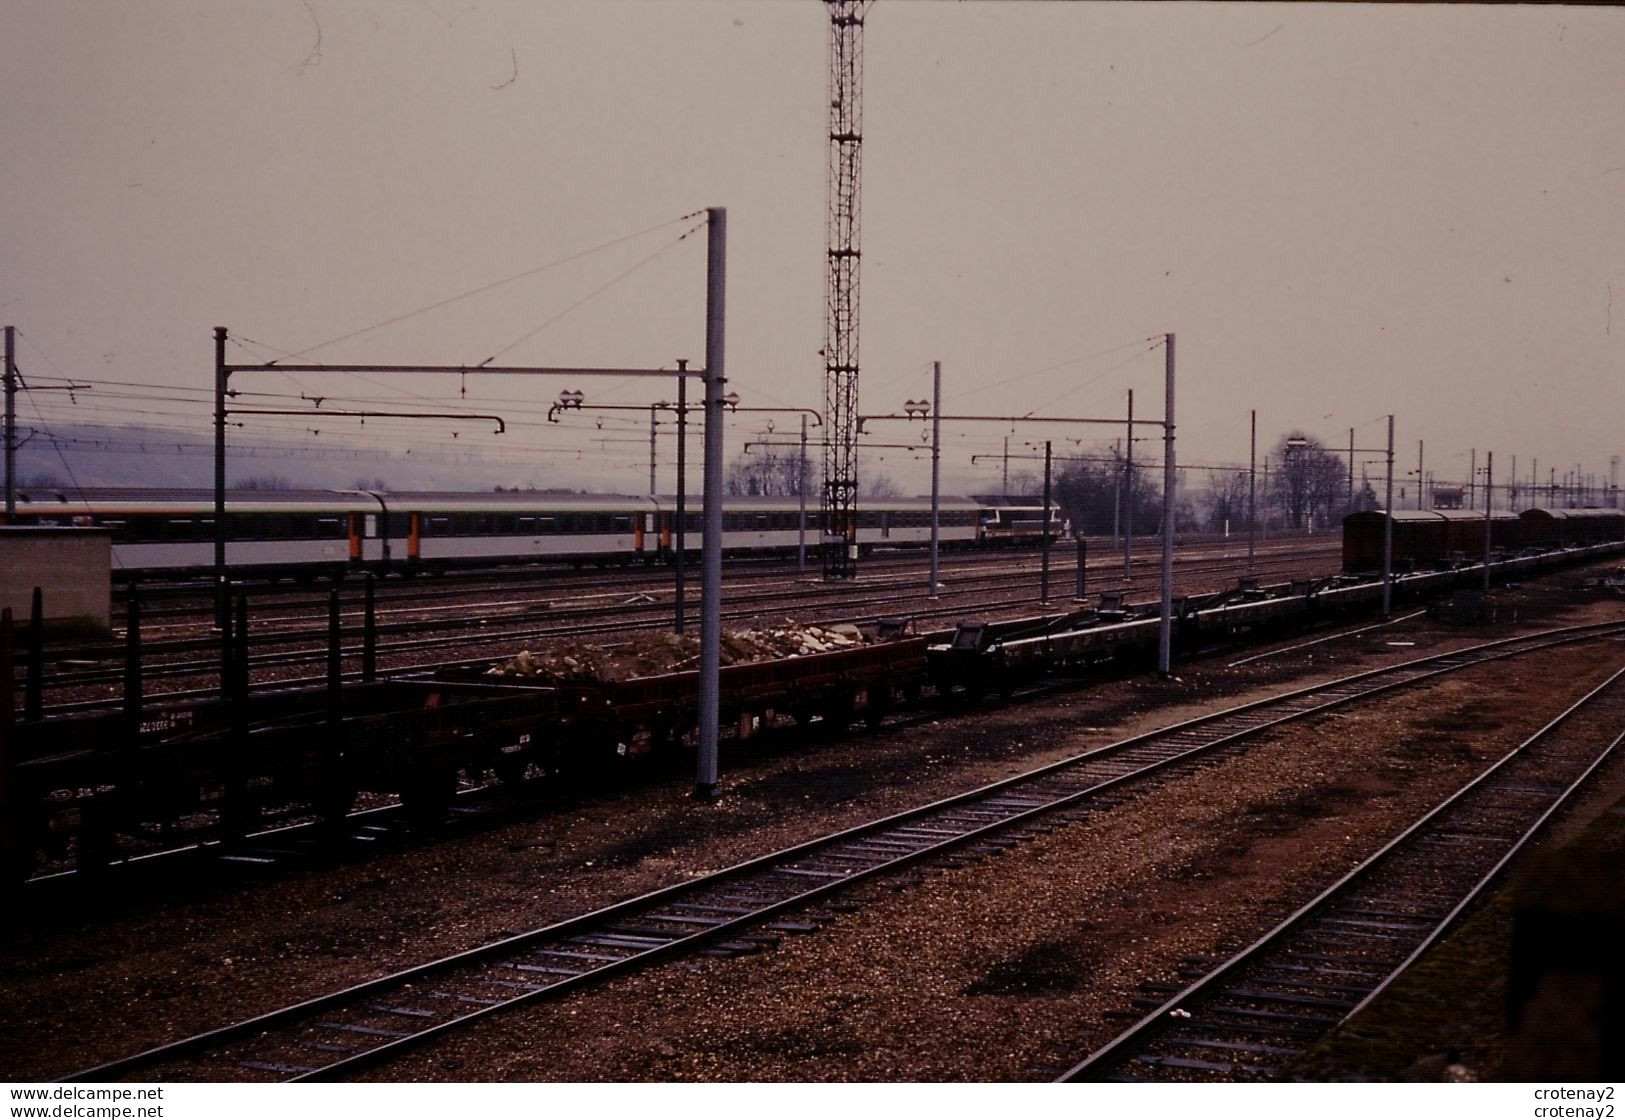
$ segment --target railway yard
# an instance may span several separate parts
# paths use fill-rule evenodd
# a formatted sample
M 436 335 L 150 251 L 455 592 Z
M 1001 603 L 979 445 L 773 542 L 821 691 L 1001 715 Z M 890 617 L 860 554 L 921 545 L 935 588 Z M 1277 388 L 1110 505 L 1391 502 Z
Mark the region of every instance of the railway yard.
M 533 769 L 485 787 L 465 769 L 458 796 L 432 816 L 401 820 L 391 797 L 365 794 L 347 822 L 264 818 L 264 831 L 221 838 L 211 824 L 122 838 L 109 866 L 76 867 L 76 839 L 25 888 L 0 961 L 5 1077 L 167 1080 L 605 1080 L 1500 1079 L 1519 1068 L 1505 1025 L 1507 946 L 1518 870 L 1589 828 L 1618 831 L 1625 762 L 1604 752 L 1617 734 L 1625 608 L 1608 581 L 1619 560 L 1602 558 L 1498 586 L 1476 622 L 1463 623 L 1440 594 L 1398 604 L 1391 620 L 1348 614 L 1186 648 L 1170 680 L 1132 660 L 1006 682 L 999 697 L 957 687 L 867 713 L 827 705 L 799 723 L 769 713 L 724 751 L 721 799 L 689 799 L 690 754 L 657 750 L 633 768 L 544 775 Z M 378 584 L 377 673 L 504 661 L 522 648 L 623 642 L 671 623 L 671 574 L 633 571 Z M 920 557 L 892 557 L 833 594 L 783 568 L 739 568 L 729 575 L 726 625 L 855 624 L 906 616 L 918 631 L 951 632 L 955 620 L 1029 616 L 1039 609 L 1037 553 L 953 557 L 938 600 L 925 597 Z M 148 699 L 220 689 L 208 599 L 149 587 L 140 593 Z M 297 587 L 248 595 L 254 688 L 299 681 L 324 660 L 328 595 Z M 1335 538 L 1263 542 L 1250 572 L 1259 584 L 1317 583 L 1336 571 Z M 1248 571 L 1245 541 L 1181 548 L 1175 593 L 1209 598 Z M 116 698 L 118 673 L 80 656 L 47 676 L 47 700 L 62 715 Z M 1526 741 L 1528 748 L 1429 823 L 1354 889 L 1287 920 Z M 1157 577 L 1098 549 L 1091 554 L 1086 594 L 1147 599 Z M 1434 947 L 1430 931 L 1505 857 L 1512 865 Z M 344 588 L 342 670 L 360 673 L 355 588 Z M 1539 835 L 1544 852 L 1513 854 L 1518 840 L 1576 782 L 1576 792 Z M 1271 960 L 1220 965 L 1280 926 Z M 1071 599 L 1070 551 L 1056 550 L 1051 600 Z M 1378 992 L 1410 954 L 1422 962 Z
M 4 37 L 10 263 L 0 359 L 0 1072 L 10 1116 L 143 1120 L 387 1112 L 391 1118 L 614 1109 L 809 1113 L 1170 1112 L 1475 1113 L 1610 1120 L 1625 1073 L 1625 586 L 1617 334 L 1620 140 L 1598 109 L 1625 98 L 1617 8 L 1588 6 L 951 4 L 242 3 L 19 4 Z
M 386 580 L 376 583 L 377 668 L 387 672 L 512 655 L 529 644 L 579 639 L 605 643 L 636 634 L 671 631 L 676 608 L 671 570 L 634 568 L 612 574 L 543 569 L 464 573 L 435 580 Z M 792 563 L 752 563 L 730 571 L 724 626 L 742 628 L 835 618 L 863 622 L 902 614 L 921 631 L 950 627 L 964 616 L 1013 616 L 1041 611 L 1042 560 L 1035 548 L 1009 553 L 948 554 L 937 598 L 928 598 L 920 557 L 906 553 L 876 556 L 856 583 L 831 586 Z M 142 666 L 154 692 L 207 690 L 218 685 L 220 640 L 212 631 L 214 603 L 193 586 L 140 584 L 133 594 L 141 603 Z M 256 587 L 248 595 L 253 683 L 319 681 L 327 655 L 327 612 L 331 592 L 317 586 L 287 583 Z M 123 648 L 70 650 L 45 683 L 62 703 L 106 701 L 121 694 Z M 1087 557 L 1085 592 L 1092 599 L 1104 593 L 1155 599 L 1159 577 L 1154 539 L 1136 541 L 1126 572 L 1123 554 L 1097 548 Z M 1177 591 L 1194 593 L 1233 584 L 1248 568 L 1244 539 L 1193 544 L 1181 550 L 1175 572 Z M 1336 569 L 1337 537 L 1259 543 L 1250 574 L 1261 582 L 1278 583 L 1309 571 L 1321 575 Z M 364 591 L 354 578 L 338 587 L 346 672 L 361 670 Z M 1070 547 L 1053 548 L 1048 592 L 1057 607 L 1070 602 L 1076 589 L 1076 556 Z M 698 582 L 691 573 L 683 598 L 689 633 L 699 632 Z M 125 590 L 115 603 L 115 619 L 123 623 L 131 592 Z

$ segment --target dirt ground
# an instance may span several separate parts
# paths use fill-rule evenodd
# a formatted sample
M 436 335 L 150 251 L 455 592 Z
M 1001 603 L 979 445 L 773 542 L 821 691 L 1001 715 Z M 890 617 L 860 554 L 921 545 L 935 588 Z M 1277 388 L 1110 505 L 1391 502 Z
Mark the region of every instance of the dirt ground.
M 1184 956 L 1240 946 L 1438 800 L 1473 768 L 1513 746 L 1625 659 L 1625 644 L 1597 642 L 1477 668 L 1354 711 L 1330 714 L 1258 741 L 1250 750 L 978 863 L 932 875 L 909 889 L 870 888 L 854 907 L 756 957 L 671 964 L 487 1022 L 377 1069 L 376 1080 L 1029 1080 L 1050 1078 L 1112 1035 L 1142 979 L 1171 979 Z M 1172 682 L 1135 677 L 1070 689 L 1041 700 L 975 709 L 955 703 L 881 729 L 829 740 L 794 734 L 759 738 L 723 760 L 725 796 L 713 805 L 687 799 L 688 775 L 674 771 L 607 789 L 558 791 L 526 819 L 441 839 L 380 858 L 225 888 L 177 889 L 162 899 L 24 913 L 0 937 L 0 1078 L 43 1079 L 564 917 L 1196 714 L 1327 677 L 1549 624 L 1625 618 L 1625 603 L 1587 591 L 1576 578 L 1500 593 L 1496 624 L 1461 629 L 1423 618 L 1232 667 L 1223 655 L 1188 664 Z M 1587 810 L 1593 816 L 1625 795 L 1625 765 L 1615 763 L 1595 782 Z M 1339 1077 L 1335 1059 L 1309 1076 Z

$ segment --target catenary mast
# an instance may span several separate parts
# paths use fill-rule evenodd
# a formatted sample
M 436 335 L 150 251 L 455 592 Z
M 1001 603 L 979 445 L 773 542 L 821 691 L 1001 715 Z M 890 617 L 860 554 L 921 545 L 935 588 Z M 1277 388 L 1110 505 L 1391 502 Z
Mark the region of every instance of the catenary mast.
M 869 0 L 824 0 L 831 20 L 829 93 L 828 206 L 827 225 L 828 281 L 825 356 L 824 480 L 823 507 L 823 573 L 826 580 L 855 577 L 857 554 L 856 426 L 858 411 L 860 226 L 862 29 Z

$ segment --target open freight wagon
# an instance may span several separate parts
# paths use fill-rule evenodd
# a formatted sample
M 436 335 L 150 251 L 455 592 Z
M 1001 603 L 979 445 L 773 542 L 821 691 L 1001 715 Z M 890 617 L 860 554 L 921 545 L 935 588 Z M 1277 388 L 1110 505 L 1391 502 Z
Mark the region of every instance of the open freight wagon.
M 560 684 L 495 677 L 472 668 L 322 689 L 260 689 L 237 697 L 183 700 L 2 722 L 0 808 L 6 864 L 13 879 L 51 869 L 99 869 L 114 860 L 191 843 L 239 844 L 256 829 L 318 818 L 336 825 L 358 804 L 398 798 L 416 826 L 441 821 L 459 788 L 532 779 L 544 790 L 557 777 L 606 775 L 630 757 L 688 746 L 698 737 L 698 672 L 693 670 L 614 681 Z M 876 721 L 900 699 L 915 698 L 925 677 L 925 638 L 906 638 L 805 656 L 724 666 L 720 675 L 720 727 L 743 741 L 783 716 L 842 727 L 856 717 Z

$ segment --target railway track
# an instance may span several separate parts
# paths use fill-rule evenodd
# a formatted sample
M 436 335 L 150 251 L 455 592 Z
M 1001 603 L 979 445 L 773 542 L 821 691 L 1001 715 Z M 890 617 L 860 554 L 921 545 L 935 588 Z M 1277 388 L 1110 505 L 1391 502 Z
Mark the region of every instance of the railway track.
M 670 565 L 638 565 L 589 573 L 566 567 L 537 565 L 461 570 L 415 579 L 385 578 L 376 583 L 381 603 L 393 597 L 421 602 L 483 597 L 518 587 L 542 589 L 551 595 L 593 591 L 612 576 L 618 584 L 670 589 L 673 573 Z M 213 622 L 214 603 L 210 581 L 173 583 L 143 581 L 135 585 L 149 621 L 196 619 L 206 626 Z M 320 610 L 326 606 L 326 593 L 301 584 L 247 581 L 238 588 L 255 600 L 291 610 Z M 728 577 L 779 579 L 811 578 L 817 565 L 812 559 L 805 569 L 783 559 L 731 557 L 724 564 Z M 1014 558 L 1036 574 L 1041 550 L 1029 546 L 1012 549 L 945 550 L 942 557 L 944 567 L 994 562 L 1006 565 Z M 1281 554 L 1340 556 L 1340 538 L 1334 536 L 1279 538 L 1257 544 L 1256 556 L 1265 560 Z M 922 549 L 878 552 L 864 559 L 864 577 L 889 578 L 899 570 L 920 572 L 926 559 Z M 1243 540 L 1194 538 L 1180 542 L 1179 554 L 1197 559 L 1233 558 L 1246 554 Z M 1088 543 L 1090 572 L 1120 567 L 1121 542 L 1093 538 Z M 1132 567 L 1154 569 L 1159 563 L 1156 538 L 1136 538 Z M 1056 567 L 1070 570 L 1074 549 L 1071 541 L 1057 543 L 1051 551 Z M 128 601 L 131 585 L 119 584 L 113 588 L 116 608 Z M 697 560 L 689 567 L 697 584 Z
M 109 890 L 116 881 L 130 891 L 141 891 L 177 878 L 190 882 L 263 874 L 279 868 L 312 864 L 325 865 L 350 853 L 387 851 L 420 838 L 425 822 L 413 819 L 397 798 L 348 814 L 348 832 L 334 832 L 329 823 L 294 808 L 282 820 L 266 819 L 264 828 L 229 842 L 217 835 L 149 833 L 146 849 L 127 853 L 87 877 L 77 868 L 43 871 L 26 882 L 36 902 L 50 906 L 45 891 Z M 481 828 L 533 807 L 539 782 L 563 782 L 557 789 L 574 789 L 576 779 L 562 776 L 530 777 L 516 785 L 509 779 L 470 775 L 457 794 L 457 800 L 443 826 Z M 1058 692 L 1090 687 L 1077 676 L 1063 676 L 1015 688 L 1007 699 L 1020 703 Z M 887 715 L 884 725 L 891 735 L 937 717 L 942 707 L 930 702 L 900 708 Z M 1401 621 L 1397 619 L 1325 634 L 1315 643 L 1336 641 Z M 488 661 L 443 663 L 445 669 L 479 669 Z M 829 732 L 831 726 L 821 716 L 819 725 Z
M 1293 1058 L 1369 1004 L 1389 983 L 1430 948 L 1625 739 L 1617 730 L 1625 716 L 1625 669 L 1621 669 L 1377 852 L 1245 949 L 1215 965 L 1192 963 L 1187 982 L 1141 998 L 1150 1007 L 1139 1021 L 1061 1076 L 1058 1080 L 1260 1080 L 1276 1078 Z
M 398 635 L 398 640 L 379 642 L 380 657 L 399 658 L 456 645 L 467 648 L 501 646 L 492 656 L 513 651 L 519 643 L 669 629 L 671 603 L 626 604 L 626 592 L 616 592 L 616 603 L 570 608 L 549 608 L 545 625 L 525 624 L 535 612 L 521 604 L 485 604 L 473 626 L 467 618 L 430 624 L 422 620 L 377 623 L 379 636 Z M 843 617 L 829 621 L 871 622 L 898 609 L 899 596 L 920 591 L 918 580 L 889 580 L 883 583 L 833 592 L 780 586 L 729 592 L 723 617 L 726 622 L 748 622 L 764 615 L 829 610 L 837 602 Z M 955 572 L 946 604 L 910 608 L 909 617 L 919 621 L 962 618 L 973 601 L 975 613 L 986 616 L 1032 608 L 1039 600 L 1033 592 L 987 600 L 986 591 L 1007 589 L 1012 578 L 1008 568 L 969 578 Z M 218 670 L 218 636 L 150 641 L 143 649 L 143 677 L 146 682 L 208 676 Z M 295 645 L 301 647 L 252 654 L 249 665 L 259 682 L 300 683 L 266 671 L 323 663 L 327 657 L 325 632 L 306 628 L 254 632 L 255 648 Z M 117 684 L 125 678 L 122 651 L 102 654 L 118 664 L 55 671 L 49 682 L 48 692 Z M 1190 580 L 1236 574 L 1244 560 L 1228 559 L 1183 562 L 1176 570 L 1185 592 L 1193 591 Z M 1303 555 L 1292 553 L 1254 567 L 1253 574 L 1263 581 L 1302 576 Z M 1095 580 L 1094 589 L 1132 593 L 1138 585 L 1111 578 Z M 392 671 L 435 669 L 442 663 L 415 661 L 390 665 Z M 93 705 L 64 702 L 51 705 L 51 711 L 70 711 Z M 359 645 L 344 650 L 345 658 L 360 659 Z M 181 690 L 153 694 L 153 698 L 175 698 Z M 357 617 L 352 603 L 348 613 L 353 627 Z M 422 638 L 424 630 L 441 631 Z
M 507 1008 L 556 997 L 629 971 L 690 954 L 734 955 L 757 951 L 783 934 L 817 928 L 808 907 L 842 904 L 835 896 L 857 883 L 897 878 L 924 864 L 951 864 L 979 858 L 1038 835 L 1066 819 L 1109 807 L 1142 786 L 1243 747 L 1250 736 L 1293 720 L 1480 664 L 1573 642 L 1625 633 L 1625 623 L 1570 628 L 1493 642 L 1342 678 L 1134 737 L 979 789 L 803 844 L 587 914 L 80 1072 L 70 1080 L 101 1080 L 134 1075 L 146 1080 L 333 1079 Z

